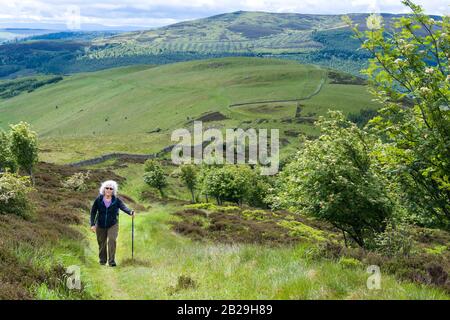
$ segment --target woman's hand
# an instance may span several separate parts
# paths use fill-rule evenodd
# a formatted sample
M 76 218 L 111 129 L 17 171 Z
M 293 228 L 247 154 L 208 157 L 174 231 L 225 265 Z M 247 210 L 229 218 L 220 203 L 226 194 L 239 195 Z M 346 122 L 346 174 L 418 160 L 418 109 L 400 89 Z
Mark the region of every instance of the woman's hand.
M 132 209 L 131 214 L 131 215 L 133 219 L 136 215 L 135 211 L 133 210 Z
M 96 231 L 96 226 L 94 225 L 95 226 L 91 226 L 91 231 L 95 233 Z

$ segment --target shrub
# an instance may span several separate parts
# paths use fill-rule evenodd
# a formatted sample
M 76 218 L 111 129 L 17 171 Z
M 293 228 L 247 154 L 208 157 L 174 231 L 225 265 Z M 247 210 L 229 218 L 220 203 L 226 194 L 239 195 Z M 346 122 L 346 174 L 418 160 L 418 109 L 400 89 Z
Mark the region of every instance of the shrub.
M 1 131 L 0 132 L 0 172 L 3 172 L 8 170 L 13 172 L 17 170 L 17 165 L 11 151 L 10 147 L 10 140 L 8 136 L 5 132 Z
M 442 255 L 446 250 L 447 252 L 448 247 L 444 245 L 437 245 L 432 248 L 426 248 L 425 251 L 426 252 L 430 254 L 437 255 Z
M 202 209 L 210 211 L 221 212 L 233 212 L 238 211 L 241 209 L 237 206 L 219 206 L 212 203 L 199 203 L 195 204 L 191 204 L 183 206 L 186 208 L 195 209 Z
M 259 220 L 261 221 L 265 219 L 267 214 L 266 213 L 265 211 L 261 210 L 243 210 L 241 214 L 242 214 L 245 219 L 254 220 Z
M 29 173 L 34 185 L 33 169 L 38 160 L 37 133 L 31 130 L 31 128 L 29 124 L 25 122 L 21 122 L 15 125 L 10 125 L 10 134 L 11 152 L 20 168 L 24 170 Z
M 377 235 L 374 240 L 374 250 L 380 252 L 386 256 L 391 257 L 398 255 L 409 256 L 412 250 L 413 246 L 413 241 L 412 237 L 408 231 L 406 225 L 400 224 L 395 226 L 391 223 L 389 223 L 386 228 L 385 231 Z
M 338 262 L 342 267 L 349 268 L 361 268 L 363 265 L 360 261 L 354 258 L 345 257 L 341 257 Z
M 191 193 L 192 201 L 194 204 L 195 200 L 195 195 L 194 191 L 196 187 L 197 183 L 197 172 L 195 166 L 191 165 L 185 165 L 181 167 L 181 172 L 180 177 L 183 182 L 187 187 Z
M 372 155 L 372 147 L 380 142 L 377 138 L 361 130 L 354 124 L 345 119 L 342 113 L 329 111 L 327 118 L 321 117 L 317 123 L 322 133 L 319 139 L 312 141 L 306 141 L 295 159 L 281 172 L 278 182 L 277 195 L 274 199 L 276 205 L 304 212 L 319 219 L 327 221 L 347 235 L 362 247 L 377 234 L 384 230 L 387 219 L 392 216 L 395 208 L 390 192 L 389 184 L 380 173 Z
M 161 196 L 164 196 L 163 190 L 167 185 L 167 179 L 165 174 L 160 164 L 153 160 L 150 159 L 145 162 L 144 168 L 145 172 L 144 177 L 143 176 L 145 183 L 154 188 L 158 189 L 160 192 Z
M 216 206 L 216 211 L 227 213 L 228 212 L 232 212 L 239 211 L 240 209 L 240 207 L 236 206 L 229 205 L 225 206 Z
M 258 171 L 252 169 L 246 165 L 225 165 L 220 167 L 218 166 L 205 167 L 201 170 L 198 181 L 202 193 L 214 197 L 220 206 L 225 201 L 229 201 L 241 205 L 245 202 L 252 206 L 266 207 L 265 201 L 266 195 L 270 187 L 267 177 L 261 176 Z
M 268 208 L 270 202 L 269 197 L 269 193 L 272 188 L 273 183 L 274 179 L 269 176 L 265 175 L 261 175 L 259 169 L 254 169 L 249 174 L 249 186 L 248 191 L 245 197 L 245 201 L 251 206 L 253 207 Z
M 212 203 L 195 203 L 197 204 L 192 204 L 186 205 L 183 207 L 194 209 L 201 209 L 210 210 L 214 210 L 218 207 Z
M 86 191 L 87 189 L 86 181 L 89 179 L 91 173 L 92 172 L 89 171 L 85 172 L 78 172 L 71 176 L 66 180 L 62 182 L 63 187 L 76 191 Z
M 30 209 L 28 200 L 26 195 L 33 189 L 29 186 L 30 182 L 29 177 L 21 177 L 17 175 L 6 172 L 7 173 L 0 173 L 0 214 L 12 214 L 17 215 L 22 217 L 26 217 L 29 210 Z
M 313 228 L 302 223 L 297 221 L 282 221 L 278 223 L 278 224 L 288 229 L 289 229 L 289 235 L 296 237 L 301 237 L 306 239 L 310 241 L 315 241 L 322 242 L 326 240 L 323 235 L 323 231 Z
M 215 198 L 219 206 L 225 201 L 232 201 L 238 203 L 243 199 L 244 190 L 245 186 L 242 180 L 236 181 L 234 172 L 232 164 L 227 166 L 219 167 L 212 167 L 204 170 L 206 171 L 204 178 L 202 180 L 203 182 L 202 187 L 203 193 L 207 194 Z

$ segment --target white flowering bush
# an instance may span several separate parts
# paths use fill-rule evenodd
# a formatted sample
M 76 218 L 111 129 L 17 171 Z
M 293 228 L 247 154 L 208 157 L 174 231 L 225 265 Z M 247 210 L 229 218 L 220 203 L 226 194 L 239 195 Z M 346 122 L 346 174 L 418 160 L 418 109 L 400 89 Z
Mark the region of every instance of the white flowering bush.
M 91 172 L 89 171 L 85 172 L 78 172 L 71 176 L 66 180 L 62 182 L 63 187 L 76 191 L 85 191 L 87 188 L 86 181 L 89 179 Z
M 429 226 L 449 228 L 450 224 L 450 69 L 450 16 L 444 16 L 435 20 L 425 13 L 423 9 L 409 0 L 402 0 L 403 4 L 410 10 L 410 14 L 395 19 L 391 26 L 380 26 L 372 15 L 368 20 L 369 30 L 361 31 L 348 19 L 349 24 L 353 27 L 356 37 L 360 39 L 363 49 L 368 50 L 373 56 L 366 70 L 372 93 L 382 105 L 378 115 L 370 123 L 370 127 L 387 143 L 380 160 L 392 183 L 397 183 L 402 187 L 403 195 L 402 202 L 413 215 L 421 215 L 429 221 L 437 221 Z
M 0 173 L 0 214 L 13 214 L 24 217 L 27 216 L 30 207 L 28 202 L 27 195 L 32 189 L 30 186 L 30 177 L 23 177 L 7 172 L 4 173 Z

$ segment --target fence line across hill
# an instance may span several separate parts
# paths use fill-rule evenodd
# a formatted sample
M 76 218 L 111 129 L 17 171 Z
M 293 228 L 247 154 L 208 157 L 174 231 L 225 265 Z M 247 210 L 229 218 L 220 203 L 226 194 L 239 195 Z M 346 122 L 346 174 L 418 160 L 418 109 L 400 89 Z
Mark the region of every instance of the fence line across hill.
M 155 153 L 149 154 L 142 154 L 120 153 L 110 153 L 102 155 L 97 157 L 76 162 L 70 163 L 67 165 L 74 167 L 79 167 L 93 165 L 101 163 L 111 159 L 125 159 L 142 160 L 153 159 L 158 157 L 168 152 L 172 151 L 176 144 L 171 145 L 167 146 Z M 202 148 L 206 147 L 212 141 L 203 141 Z M 196 145 L 191 147 L 194 148 L 199 145 Z
M 98 164 L 106 161 L 112 159 L 125 159 L 144 160 L 156 158 L 159 156 L 172 150 L 175 145 L 169 145 L 158 152 L 151 154 L 141 154 L 119 153 L 111 153 L 107 154 L 97 157 L 93 158 L 72 163 L 68 165 L 74 167 L 79 167 Z M 310 99 L 314 96 L 320 93 L 322 88 L 325 83 L 325 78 L 322 78 L 318 86 L 315 91 L 306 97 L 297 99 L 277 100 L 268 101 L 250 102 L 233 104 L 229 105 L 229 108 L 239 106 L 255 104 L 263 103 L 286 102 L 297 102 Z M 203 141 L 203 148 L 206 142 L 207 145 L 210 142 Z
M 111 153 L 107 154 L 97 157 L 93 158 L 72 163 L 68 165 L 74 167 L 79 167 L 98 164 L 106 161 L 112 159 L 124 159 L 143 160 L 152 159 L 157 157 L 172 150 L 175 145 L 171 145 L 164 148 L 158 152 L 151 154 L 141 154 L 119 153 Z

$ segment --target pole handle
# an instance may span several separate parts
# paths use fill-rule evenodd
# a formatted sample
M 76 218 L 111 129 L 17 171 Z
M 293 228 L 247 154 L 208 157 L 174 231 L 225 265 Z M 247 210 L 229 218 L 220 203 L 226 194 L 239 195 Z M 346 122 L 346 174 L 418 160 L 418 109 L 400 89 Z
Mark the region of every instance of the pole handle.
M 132 259 L 134 259 L 134 214 L 132 217 Z

